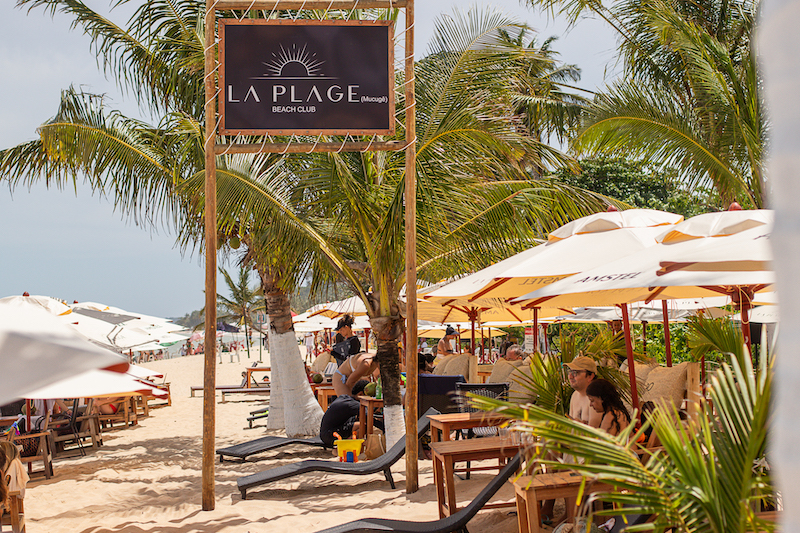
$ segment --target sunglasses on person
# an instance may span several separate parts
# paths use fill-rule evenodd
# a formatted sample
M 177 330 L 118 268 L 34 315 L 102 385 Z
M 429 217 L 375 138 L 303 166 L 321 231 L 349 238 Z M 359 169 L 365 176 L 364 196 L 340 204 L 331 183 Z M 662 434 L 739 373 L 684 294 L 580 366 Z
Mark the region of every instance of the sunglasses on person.
M 574 370 L 570 369 L 567 371 L 568 375 L 573 377 L 578 375 L 578 374 L 582 372 L 587 372 L 584 370 Z

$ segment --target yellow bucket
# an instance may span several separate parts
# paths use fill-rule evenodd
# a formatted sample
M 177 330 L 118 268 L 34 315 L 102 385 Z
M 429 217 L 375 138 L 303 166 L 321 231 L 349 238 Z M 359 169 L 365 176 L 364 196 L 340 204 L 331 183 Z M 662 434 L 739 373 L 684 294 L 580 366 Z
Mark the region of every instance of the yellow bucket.
M 342 439 L 334 441 L 334 443 L 338 452 L 339 462 L 358 462 L 358 455 L 360 454 L 362 445 L 365 439 Z

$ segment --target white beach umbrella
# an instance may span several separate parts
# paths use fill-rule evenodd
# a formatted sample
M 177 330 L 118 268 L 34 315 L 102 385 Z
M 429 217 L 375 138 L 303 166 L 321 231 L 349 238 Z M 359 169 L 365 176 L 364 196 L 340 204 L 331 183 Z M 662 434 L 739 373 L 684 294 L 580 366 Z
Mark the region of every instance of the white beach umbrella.
M 151 370 L 146 368 L 142 366 L 136 365 L 131 364 L 128 369 L 126 373 L 133 377 L 137 379 L 145 379 L 149 380 L 153 378 L 163 378 L 164 374 L 160 372 Z
M 321 304 L 308 315 L 312 317 L 320 315 L 330 318 L 338 318 L 348 314 L 354 317 L 367 315 L 367 309 L 362 300 L 357 295 L 346 299 Z
M 118 371 L 125 371 L 128 366 L 127 361 L 111 351 L 92 344 L 35 301 L 11 297 L 0 299 L 0 405 L 24 397 L 31 391 L 90 369 L 110 367 Z
M 31 399 L 74 398 L 103 397 L 130 396 L 144 394 L 160 397 L 165 397 L 167 392 L 146 384 L 127 374 L 123 374 L 101 370 L 91 370 L 75 376 L 67 378 L 57 382 L 26 393 L 25 397 Z
M 581 271 L 597 266 L 622 256 L 637 252 L 656 243 L 656 238 L 665 232 L 667 228 L 683 220 L 682 216 L 655 210 L 634 209 L 625 211 L 598 213 L 570 222 L 550 234 L 547 243 L 532 248 L 480 271 L 443 286 L 422 296 L 426 301 L 442 303 L 453 301 L 460 303 L 468 303 L 487 298 L 506 300 L 517 297 Z
M 529 306 L 542 305 L 569 306 L 601 306 L 659 299 L 694 298 L 736 294 L 736 287 L 748 287 L 756 292 L 771 291 L 774 275 L 769 267 L 772 257 L 769 239 L 772 225 L 767 210 L 751 212 L 764 222 L 737 233 L 714 234 L 686 239 L 680 230 L 666 235 L 662 242 L 641 252 L 597 267 L 516 298 L 514 302 Z M 740 212 L 713 213 L 708 215 L 737 214 L 736 219 L 741 220 Z M 676 240 L 669 236 L 680 236 Z

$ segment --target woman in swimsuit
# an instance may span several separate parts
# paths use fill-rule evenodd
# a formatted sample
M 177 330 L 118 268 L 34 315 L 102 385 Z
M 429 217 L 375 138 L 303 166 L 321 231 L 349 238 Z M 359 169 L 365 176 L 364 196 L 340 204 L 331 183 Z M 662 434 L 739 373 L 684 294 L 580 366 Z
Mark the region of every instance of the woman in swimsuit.
M 376 354 L 372 353 L 362 352 L 351 356 L 342 363 L 334 373 L 332 380 L 333 386 L 337 395 L 348 395 L 352 393 L 353 386 L 361 379 L 372 375 L 378 368 L 378 364 L 374 359 Z

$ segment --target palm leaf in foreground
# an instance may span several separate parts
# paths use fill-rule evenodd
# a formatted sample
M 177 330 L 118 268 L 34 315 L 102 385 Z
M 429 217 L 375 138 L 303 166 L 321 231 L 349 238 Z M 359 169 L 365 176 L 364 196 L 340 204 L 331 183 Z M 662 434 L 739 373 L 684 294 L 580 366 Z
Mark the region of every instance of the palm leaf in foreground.
M 473 403 L 484 410 L 495 410 L 516 421 L 515 428 L 525 434 L 536 435 L 541 443 L 532 460 L 556 469 L 568 469 L 616 487 L 616 492 L 590 496 L 614 504 L 615 508 L 598 511 L 602 515 L 653 514 L 653 522 L 630 527 L 627 531 L 663 531 L 669 528 L 681 532 L 717 532 L 774 531 L 774 525 L 757 518 L 753 509 L 773 495 L 771 481 L 764 467 L 773 372 L 772 362 L 762 357 L 758 370 L 753 369 L 751 361 L 733 359 L 710 376 L 710 402 L 704 402 L 696 420 L 682 421 L 674 408 L 658 407 L 649 422 L 664 447 L 642 462 L 636 452 L 638 439 L 645 428 L 636 430 L 634 422 L 615 437 L 535 405 L 518 405 L 481 397 L 473 397 Z M 568 454 L 578 458 L 582 463 L 566 464 L 547 458 L 550 453 Z

